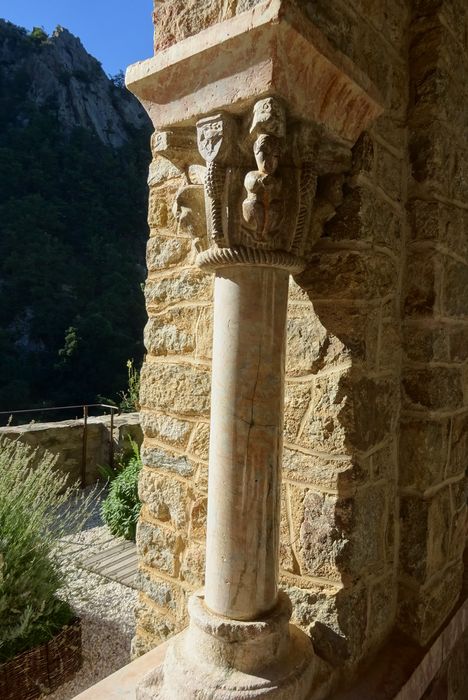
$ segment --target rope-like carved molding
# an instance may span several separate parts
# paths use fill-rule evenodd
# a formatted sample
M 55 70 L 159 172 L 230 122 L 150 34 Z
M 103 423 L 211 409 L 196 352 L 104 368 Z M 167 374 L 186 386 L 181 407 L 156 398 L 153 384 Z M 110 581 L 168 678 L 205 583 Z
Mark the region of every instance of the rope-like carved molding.
M 246 265 L 272 267 L 282 269 L 293 275 L 297 274 L 305 269 L 306 265 L 304 260 L 286 251 L 257 249 L 241 246 L 226 248 L 211 248 L 198 254 L 196 260 L 196 264 L 202 269 L 212 271 L 227 266 Z

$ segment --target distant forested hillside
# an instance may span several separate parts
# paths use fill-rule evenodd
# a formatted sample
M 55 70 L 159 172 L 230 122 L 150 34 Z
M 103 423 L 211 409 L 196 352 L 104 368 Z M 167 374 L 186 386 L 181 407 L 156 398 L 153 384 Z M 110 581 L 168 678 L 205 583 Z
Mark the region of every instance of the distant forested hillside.
M 149 159 L 149 125 L 136 100 L 123 88 L 120 78 L 109 80 L 100 66 L 68 31 L 59 29 L 49 38 L 39 29 L 30 33 L 0 20 L 0 410 L 95 401 L 100 396 L 116 398 L 126 384 L 126 360 L 132 358 L 139 364 L 143 355 L 142 337 L 145 315 L 141 286 L 145 277 L 144 258 L 147 199 L 146 176 Z

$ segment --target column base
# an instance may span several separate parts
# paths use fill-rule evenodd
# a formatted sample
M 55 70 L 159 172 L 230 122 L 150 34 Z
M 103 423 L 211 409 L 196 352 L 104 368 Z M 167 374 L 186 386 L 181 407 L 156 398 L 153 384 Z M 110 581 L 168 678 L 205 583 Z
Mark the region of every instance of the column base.
M 315 658 L 310 639 L 299 629 L 289 624 L 291 604 L 285 593 L 280 593 L 277 606 L 260 620 L 241 622 L 218 616 L 205 607 L 202 593 L 196 593 L 189 601 L 190 625 L 184 632 L 176 637 L 169 646 L 164 664 L 147 675 L 137 689 L 137 700 L 247 700 L 263 698 L 274 700 L 305 700 L 309 698 L 315 674 Z

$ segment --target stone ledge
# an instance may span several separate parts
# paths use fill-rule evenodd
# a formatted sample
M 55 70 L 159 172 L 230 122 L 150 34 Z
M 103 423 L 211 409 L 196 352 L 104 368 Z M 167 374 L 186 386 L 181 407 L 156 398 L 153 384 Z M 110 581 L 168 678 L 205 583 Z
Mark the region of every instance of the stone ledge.
M 358 682 L 348 690 L 338 691 L 330 696 L 330 700 L 420 700 L 432 681 L 449 657 L 462 635 L 468 628 L 468 599 L 464 599 L 452 617 L 430 646 L 423 649 L 410 640 L 396 633 L 391 636 L 370 667 L 362 673 Z M 77 696 L 72 700 L 135 700 L 136 685 L 147 673 L 163 663 L 169 642 L 167 641 Z
M 169 642 L 165 642 L 154 649 L 125 666 L 101 681 L 73 698 L 73 700 L 135 700 L 136 696 L 136 685 L 146 674 L 163 663 Z

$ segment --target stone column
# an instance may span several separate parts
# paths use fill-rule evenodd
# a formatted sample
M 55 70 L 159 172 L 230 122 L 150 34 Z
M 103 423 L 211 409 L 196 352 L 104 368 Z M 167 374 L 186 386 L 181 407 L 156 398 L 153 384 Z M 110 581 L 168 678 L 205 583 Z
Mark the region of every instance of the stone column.
M 267 696 L 279 700 L 304 700 L 312 697 L 318 663 L 308 637 L 289 623 L 291 604 L 287 596 L 278 590 L 279 491 L 281 476 L 285 334 L 288 276 L 305 268 L 305 257 L 320 231 L 311 222 L 318 174 L 341 172 L 349 161 L 349 148 L 365 126 L 381 111 L 372 89 L 354 67 L 333 51 L 313 26 L 304 21 L 291 2 L 270 1 L 201 33 L 198 45 L 192 36 L 147 62 L 129 69 L 126 81 L 148 109 L 157 128 L 196 130 L 198 147 L 206 166 L 204 189 L 208 244 L 198 255 L 197 265 L 216 276 L 215 284 L 206 576 L 205 589 L 190 597 L 190 626 L 171 642 L 164 665 L 148 676 L 138 691 L 140 699 L 165 700 L 238 700 Z M 199 104 L 208 116 L 198 114 Z
M 278 544 L 279 524 L 279 488 L 282 450 L 285 331 L 288 285 L 288 273 L 281 269 L 240 264 L 231 268 L 229 264 L 216 270 L 214 301 L 214 327 L 212 377 L 210 461 L 209 479 L 205 603 L 212 612 L 238 620 L 252 620 L 273 609 L 277 601 Z

